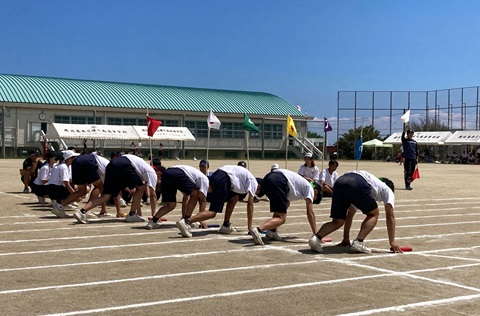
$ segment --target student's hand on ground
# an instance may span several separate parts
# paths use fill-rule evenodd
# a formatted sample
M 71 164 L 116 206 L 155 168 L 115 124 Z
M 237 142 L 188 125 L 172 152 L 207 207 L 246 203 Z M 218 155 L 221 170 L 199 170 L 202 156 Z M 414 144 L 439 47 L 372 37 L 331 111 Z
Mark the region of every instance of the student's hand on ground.
M 350 240 L 349 238 L 344 238 L 340 243 L 335 246 L 341 246 L 346 247 L 351 245 Z
M 200 228 L 207 229 L 209 228 L 207 222 L 203 221 L 201 221 L 200 224 Z
M 403 253 L 400 248 L 400 246 L 395 242 L 391 242 L 393 243 L 390 243 L 391 248 L 389 249 L 395 253 Z

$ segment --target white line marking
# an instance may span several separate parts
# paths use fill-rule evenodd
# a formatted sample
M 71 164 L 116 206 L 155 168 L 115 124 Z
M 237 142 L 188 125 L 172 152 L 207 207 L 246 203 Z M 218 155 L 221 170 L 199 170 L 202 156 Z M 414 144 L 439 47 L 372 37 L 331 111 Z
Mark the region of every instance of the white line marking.
M 480 298 L 480 293 L 475 295 L 469 295 L 453 297 L 446 299 L 433 300 L 414 303 L 389 307 L 356 312 L 345 314 L 340 314 L 337 316 L 356 316 L 369 315 L 377 313 L 381 313 L 395 311 L 402 312 L 408 309 L 416 308 L 421 307 L 431 307 L 431 306 L 435 307 L 439 305 L 444 305 L 450 303 L 473 300 Z
M 149 302 L 134 304 L 95 309 L 75 311 L 63 313 L 52 314 L 48 314 L 48 316 L 72 315 L 89 314 L 138 308 L 151 306 L 185 302 L 208 299 L 234 296 L 257 293 L 261 292 L 264 293 L 267 291 L 274 291 L 290 289 L 307 287 L 328 284 L 332 284 L 344 282 L 378 278 L 386 276 L 392 276 L 389 274 L 380 274 L 378 275 L 364 276 L 345 279 L 342 279 L 323 281 L 295 284 L 274 287 L 228 292 L 206 295 L 173 299 Z

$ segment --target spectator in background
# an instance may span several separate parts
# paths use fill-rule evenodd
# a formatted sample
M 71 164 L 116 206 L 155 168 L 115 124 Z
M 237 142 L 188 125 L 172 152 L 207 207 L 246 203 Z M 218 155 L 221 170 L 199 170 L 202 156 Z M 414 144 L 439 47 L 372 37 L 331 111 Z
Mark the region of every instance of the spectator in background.
M 24 160 L 23 164 L 23 168 L 21 171 L 21 180 L 24 184 L 24 188 L 23 193 L 30 193 L 29 187 L 32 187 L 34 181 L 38 175 L 38 171 L 41 167 L 42 163 L 40 159 L 40 152 L 37 150 L 33 150 L 29 152 L 29 157 Z
M 337 172 L 336 171 L 338 167 L 338 162 L 334 160 L 330 160 L 328 168 L 327 168 L 322 171 L 320 179 L 322 188 L 323 196 L 331 197 L 332 195 L 334 184 L 335 182 L 338 178 L 339 177 Z
M 163 147 L 164 149 L 163 143 L 161 143 L 159 144 L 158 153 L 158 158 L 161 160 L 163 157 Z
M 315 163 L 312 153 L 305 153 L 304 158 L 304 164 L 299 168 L 298 173 L 300 175 L 310 182 L 320 183 L 320 172 L 318 168 Z

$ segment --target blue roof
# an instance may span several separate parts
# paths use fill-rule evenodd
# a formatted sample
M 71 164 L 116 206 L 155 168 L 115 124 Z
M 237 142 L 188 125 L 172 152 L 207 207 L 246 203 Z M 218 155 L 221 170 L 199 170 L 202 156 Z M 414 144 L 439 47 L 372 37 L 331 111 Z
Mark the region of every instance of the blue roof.
M 100 81 L 4 74 L 0 74 L 0 102 L 88 106 L 137 109 L 144 109 L 168 111 L 186 111 L 205 112 L 210 110 L 221 113 L 244 113 L 262 115 L 279 115 L 304 116 L 294 105 L 279 97 L 269 93 L 184 87 Z

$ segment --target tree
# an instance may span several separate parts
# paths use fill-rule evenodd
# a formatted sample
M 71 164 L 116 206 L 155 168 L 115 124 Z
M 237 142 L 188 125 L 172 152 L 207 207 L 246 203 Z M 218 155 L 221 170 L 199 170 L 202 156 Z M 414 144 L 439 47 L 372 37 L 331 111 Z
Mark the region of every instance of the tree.
M 350 159 L 354 159 L 354 155 L 355 143 L 360 136 L 362 132 L 362 127 L 357 127 L 359 128 L 349 130 L 348 132 L 339 137 L 338 142 L 334 145 L 338 146 L 338 155 L 343 158 Z M 379 131 L 375 129 L 372 125 L 363 127 L 363 142 L 365 142 L 374 139 L 379 139 L 380 133 Z M 362 155 L 363 158 L 363 152 Z
M 320 135 L 315 132 L 308 131 L 307 134 L 307 138 L 322 138 L 324 137 Z
M 410 128 L 414 129 L 416 131 L 448 131 L 450 130 L 448 126 L 449 125 L 444 124 L 441 122 L 435 122 L 435 120 L 430 118 L 429 119 L 421 117 L 417 120 L 419 121 L 414 121 L 410 122 Z

